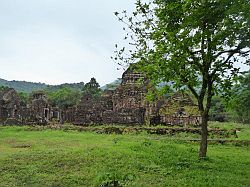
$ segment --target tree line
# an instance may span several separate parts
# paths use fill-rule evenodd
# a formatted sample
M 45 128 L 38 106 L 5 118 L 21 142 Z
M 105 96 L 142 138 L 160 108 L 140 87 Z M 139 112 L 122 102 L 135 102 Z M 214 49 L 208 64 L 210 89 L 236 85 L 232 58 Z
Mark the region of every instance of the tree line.
M 53 107 L 58 107 L 62 109 L 66 109 L 70 107 L 76 106 L 80 101 L 81 97 L 85 94 L 90 94 L 94 96 L 94 97 L 98 97 L 101 95 L 102 91 L 99 84 L 96 80 L 95 78 L 91 78 L 91 79 L 88 83 L 84 84 L 85 83 L 80 83 L 83 87 L 79 88 L 79 83 L 74 85 L 77 85 L 74 87 L 70 86 L 73 84 L 65 84 L 57 86 L 49 87 L 44 88 L 46 89 L 38 90 L 44 92 L 44 95 L 45 93 L 47 99 Z M 18 95 L 21 101 L 21 105 L 26 106 L 32 98 L 32 94 L 37 91 L 37 90 L 31 93 L 23 92 L 18 92 Z M 0 91 L 2 91 L 9 87 L 6 86 L 0 86 Z

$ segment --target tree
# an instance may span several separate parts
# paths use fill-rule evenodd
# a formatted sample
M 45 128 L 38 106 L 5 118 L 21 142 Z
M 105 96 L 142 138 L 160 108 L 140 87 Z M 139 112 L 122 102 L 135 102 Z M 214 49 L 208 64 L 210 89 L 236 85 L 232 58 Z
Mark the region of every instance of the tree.
M 221 96 L 214 96 L 211 101 L 211 105 L 209 115 L 209 120 L 214 121 L 225 122 L 227 119 L 226 107 L 224 103 L 225 103 L 225 102 Z
M 18 95 L 20 99 L 20 102 L 22 106 L 26 106 L 28 104 L 29 98 L 29 94 L 25 92 L 18 92 Z
M 240 93 L 237 97 L 236 96 L 233 100 L 233 112 L 235 112 L 237 121 L 243 123 L 243 124 L 250 123 L 250 90 L 245 90 L 241 92 Z
M 91 78 L 90 82 L 86 83 L 84 86 L 82 90 L 85 95 L 85 93 L 93 95 L 95 97 L 96 97 L 100 96 L 101 92 L 100 86 L 98 82 L 97 82 L 95 78 Z
M 234 120 L 235 120 L 242 123 L 250 123 L 250 71 L 247 71 L 244 76 L 241 77 L 238 85 L 235 85 L 235 92 L 233 97 L 230 102 L 230 106 L 229 104 L 231 111 L 232 111 Z
M 52 92 L 47 91 L 48 98 L 49 100 L 52 104 L 54 106 L 60 107 L 62 109 L 66 109 L 66 108 L 75 106 L 80 100 L 80 95 L 81 97 L 80 91 L 68 88 L 69 87 L 63 87 L 55 91 L 50 91 Z
M 127 49 L 124 47 L 116 50 L 113 59 L 120 64 L 125 65 L 130 63 L 139 62 L 139 70 L 144 71 L 154 84 L 171 81 L 175 88 L 183 88 L 183 86 L 189 89 L 196 99 L 202 119 L 201 128 L 201 140 L 199 154 L 199 158 L 202 159 L 206 157 L 207 150 L 208 122 L 208 116 L 211 105 L 211 98 L 219 92 L 228 97 L 234 79 L 239 75 L 240 69 L 236 67 L 236 62 L 241 63 L 249 64 L 250 24 L 250 0 L 148 0 L 147 2 L 140 0 L 136 0 L 136 9 L 130 17 L 125 10 L 121 13 L 115 12 L 115 15 L 128 27 L 124 27 L 126 34 L 124 39 L 128 40 L 131 47 Z

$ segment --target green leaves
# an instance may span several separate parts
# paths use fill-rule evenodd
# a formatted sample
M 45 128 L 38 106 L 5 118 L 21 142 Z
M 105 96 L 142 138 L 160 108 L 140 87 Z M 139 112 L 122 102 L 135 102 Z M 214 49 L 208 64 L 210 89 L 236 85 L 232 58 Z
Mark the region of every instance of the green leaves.
M 118 15 L 120 20 L 128 26 L 126 37 L 131 39 L 131 49 L 127 49 L 123 48 L 116 51 L 116 60 L 118 64 L 140 62 L 142 69 L 150 78 L 152 82 L 169 81 L 173 81 L 176 88 L 180 88 L 184 85 L 188 86 L 193 90 L 203 90 L 199 94 L 204 98 L 204 93 L 208 94 L 208 85 L 212 85 L 211 91 L 215 93 L 222 90 L 225 94 L 232 86 L 232 80 L 238 75 L 239 71 L 236 67 L 236 62 L 248 63 L 250 58 L 249 56 L 250 36 L 250 2 L 247 0 L 222 0 L 218 1 L 210 0 L 205 1 L 193 0 L 156 0 L 145 2 L 140 0 L 136 0 L 136 8 L 131 17 L 125 13 Z
M 233 97 L 230 101 L 229 103 L 230 105 L 229 107 L 234 114 L 233 116 L 236 121 L 244 123 L 250 123 L 250 70 L 243 75 L 244 76 L 239 77 L 238 82 L 239 83 L 234 86 L 234 93 Z
M 98 82 L 97 82 L 95 78 L 91 78 L 90 82 L 86 83 L 82 90 L 83 92 L 83 94 L 90 94 L 97 97 L 100 96 L 101 92 L 100 86 Z
M 47 93 L 48 97 L 48 98 L 53 105 L 59 107 L 63 109 L 74 106 L 77 104 L 80 99 L 81 95 L 80 91 L 71 89 L 66 87 L 64 87 L 56 91 L 49 92 Z

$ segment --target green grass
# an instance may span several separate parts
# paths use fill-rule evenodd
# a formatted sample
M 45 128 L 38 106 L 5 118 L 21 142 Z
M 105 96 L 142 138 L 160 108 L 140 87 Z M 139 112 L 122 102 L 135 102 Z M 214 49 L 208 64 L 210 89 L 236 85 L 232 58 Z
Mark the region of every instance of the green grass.
M 231 186 L 250 186 L 250 152 L 249 147 L 245 146 L 221 145 L 209 145 L 208 152 L 208 159 L 204 161 L 198 161 L 198 151 L 199 145 L 196 143 L 183 143 L 165 136 L 149 135 L 144 133 L 140 134 L 115 135 L 115 134 L 108 135 L 85 132 L 54 130 L 31 131 L 30 127 L 0 127 L 0 187 L 22 186 L 99 186 L 107 184 L 113 181 L 118 181 L 120 185 L 125 186 L 224 186 L 226 187 Z
M 210 122 L 209 125 L 210 128 L 216 128 L 223 129 L 227 130 L 236 129 L 237 135 L 238 136 L 237 140 L 249 140 L 250 142 L 250 124 L 242 124 L 230 122 L 225 123 L 217 122 Z M 232 139 L 231 136 L 230 139 Z

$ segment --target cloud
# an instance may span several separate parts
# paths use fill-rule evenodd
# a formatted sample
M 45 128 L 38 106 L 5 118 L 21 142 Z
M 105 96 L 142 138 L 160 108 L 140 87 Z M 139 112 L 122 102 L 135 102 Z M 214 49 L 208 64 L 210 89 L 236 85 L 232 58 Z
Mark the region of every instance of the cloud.
M 10 33 L 1 43 L 0 48 L 4 48 L 4 55 L 0 55 L 1 66 L 4 71 L 3 72 L 4 77 L 12 77 L 12 79 L 23 80 L 31 80 L 37 82 L 44 82 L 52 84 L 57 84 L 65 82 L 74 82 L 87 81 L 92 77 L 96 77 L 102 85 L 115 79 L 116 77 L 121 75 L 115 69 L 115 64 L 108 63 L 109 59 L 109 54 L 104 49 L 106 44 L 98 43 L 90 43 L 90 41 L 78 41 L 76 37 L 67 32 L 63 33 L 61 29 L 55 28 L 54 29 L 50 28 L 50 29 L 39 30 L 39 32 L 29 32 L 35 30 L 35 29 L 19 31 L 15 33 Z M 111 71 L 113 71 L 113 75 L 109 76 Z
M 121 76 L 121 72 L 117 71 L 117 65 L 109 59 L 113 55 L 114 43 L 121 41 L 123 35 L 121 26 L 113 15 L 113 11 L 129 8 L 133 2 L 126 1 L 106 0 L 108 1 L 94 0 L 89 2 L 77 0 L 70 1 L 64 0 L 39 0 L 35 1 L 31 0 L 15 0 L 11 1 L 3 0 L 0 3 L 0 20 L 1 24 L 0 39 L 0 61 L 1 73 L 0 77 L 10 80 L 23 80 L 37 82 L 43 82 L 51 84 L 58 84 L 66 82 L 72 82 L 89 81 L 91 77 L 96 77 L 101 85 L 112 81 Z

